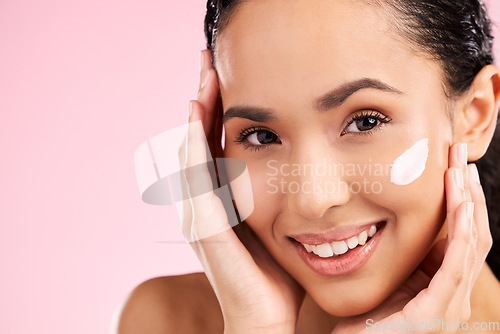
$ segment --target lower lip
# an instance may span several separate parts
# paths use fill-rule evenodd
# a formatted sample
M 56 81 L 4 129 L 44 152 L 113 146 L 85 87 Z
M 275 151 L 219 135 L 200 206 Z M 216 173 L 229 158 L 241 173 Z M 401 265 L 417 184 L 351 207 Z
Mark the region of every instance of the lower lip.
M 327 258 L 322 258 L 312 253 L 307 252 L 307 251 L 302 244 L 292 239 L 295 244 L 298 254 L 307 265 L 318 274 L 326 276 L 336 276 L 349 274 L 355 272 L 365 264 L 374 251 L 378 243 L 385 224 L 380 226 L 380 228 L 374 236 L 364 245 L 350 250 L 346 253 L 338 256 L 334 256 Z

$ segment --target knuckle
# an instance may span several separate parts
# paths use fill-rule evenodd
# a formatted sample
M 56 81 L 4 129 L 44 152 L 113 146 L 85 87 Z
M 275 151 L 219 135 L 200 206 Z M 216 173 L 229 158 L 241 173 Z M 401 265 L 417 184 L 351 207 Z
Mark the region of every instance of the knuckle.
M 477 244 L 479 236 L 479 234 L 476 226 L 473 226 L 472 231 L 471 240 L 476 244 Z
M 461 247 L 468 248 L 472 242 L 472 237 L 471 233 L 466 233 L 460 236 L 459 237 L 459 241 L 461 245 Z
M 465 231 L 462 232 L 465 232 L 460 234 L 462 234 L 460 238 L 462 242 L 466 243 L 468 245 L 474 241 L 474 228 L 472 228 L 468 226 Z M 460 223 L 464 223 L 466 222 L 462 222 Z M 468 223 L 469 222 L 465 223 L 468 224 Z
M 455 287 L 458 288 L 462 283 L 464 279 L 464 271 L 460 269 L 461 270 L 457 269 L 451 273 L 450 276 L 450 282 L 454 288 Z
M 493 245 L 493 239 L 491 234 L 487 234 L 489 235 L 487 236 L 485 242 L 485 246 L 488 252 L 489 252 L 489 249 L 490 251 Z
M 493 245 L 493 239 L 490 233 L 488 235 L 481 239 L 484 239 L 482 240 L 480 239 L 478 243 L 478 251 L 485 254 L 489 253 Z

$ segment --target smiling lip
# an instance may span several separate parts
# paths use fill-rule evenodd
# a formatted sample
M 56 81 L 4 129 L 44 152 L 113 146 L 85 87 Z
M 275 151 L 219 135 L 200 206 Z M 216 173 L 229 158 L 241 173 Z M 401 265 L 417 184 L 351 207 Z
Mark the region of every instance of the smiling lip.
M 290 237 L 301 243 L 316 245 L 324 243 L 329 243 L 334 241 L 338 241 L 345 240 L 352 237 L 357 235 L 363 231 L 368 229 L 372 225 L 377 225 L 377 229 L 379 224 L 375 223 L 366 224 L 357 226 L 356 225 L 342 226 L 336 227 L 334 230 L 322 233 L 306 233 L 290 235 Z
M 327 233 L 319 234 L 303 234 L 294 236 L 292 240 L 299 255 L 306 264 L 318 274 L 326 276 L 337 276 L 351 273 L 362 267 L 373 253 L 379 241 L 385 226 L 385 222 L 377 223 L 377 232 L 372 238 L 363 245 L 350 250 L 346 253 L 341 255 L 326 258 L 322 258 L 314 254 L 307 251 L 301 243 L 318 244 L 340 240 L 356 235 L 356 231 L 362 231 L 372 224 L 354 227 L 347 227 L 343 228 L 339 227 L 335 230 Z M 296 237 L 301 239 L 294 239 Z

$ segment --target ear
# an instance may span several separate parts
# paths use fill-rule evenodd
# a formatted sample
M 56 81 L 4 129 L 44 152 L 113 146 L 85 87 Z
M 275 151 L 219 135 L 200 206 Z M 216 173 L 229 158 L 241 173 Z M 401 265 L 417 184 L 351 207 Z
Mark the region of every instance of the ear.
M 487 65 L 477 74 L 468 92 L 462 97 L 458 101 L 454 119 L 454 137 L 453 142 L 463 142 L 467 143 L 468 149 L 468 161 L 475 161 L 482 157 L 485 153 L 490 143 L 496 128 L 500 98 L 500 73 L 498 68 L 493 65 Z

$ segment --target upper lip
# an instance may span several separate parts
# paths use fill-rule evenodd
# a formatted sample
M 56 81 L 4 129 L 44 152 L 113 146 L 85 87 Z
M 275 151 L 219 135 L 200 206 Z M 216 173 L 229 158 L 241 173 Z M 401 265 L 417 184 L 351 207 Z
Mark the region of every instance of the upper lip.
M 316 245 L 338 241 L 345 240 L 358 235 L 362 232 L 369 229 L 372 225 L 376 225 L 379 230 L 381 220 L 361 225 L 357 225 L 339 226 L 332 230 L 320 233 L 315 233 L 307 232 L 309 233 L 293 234 L 288 236 L 303 244 Z

